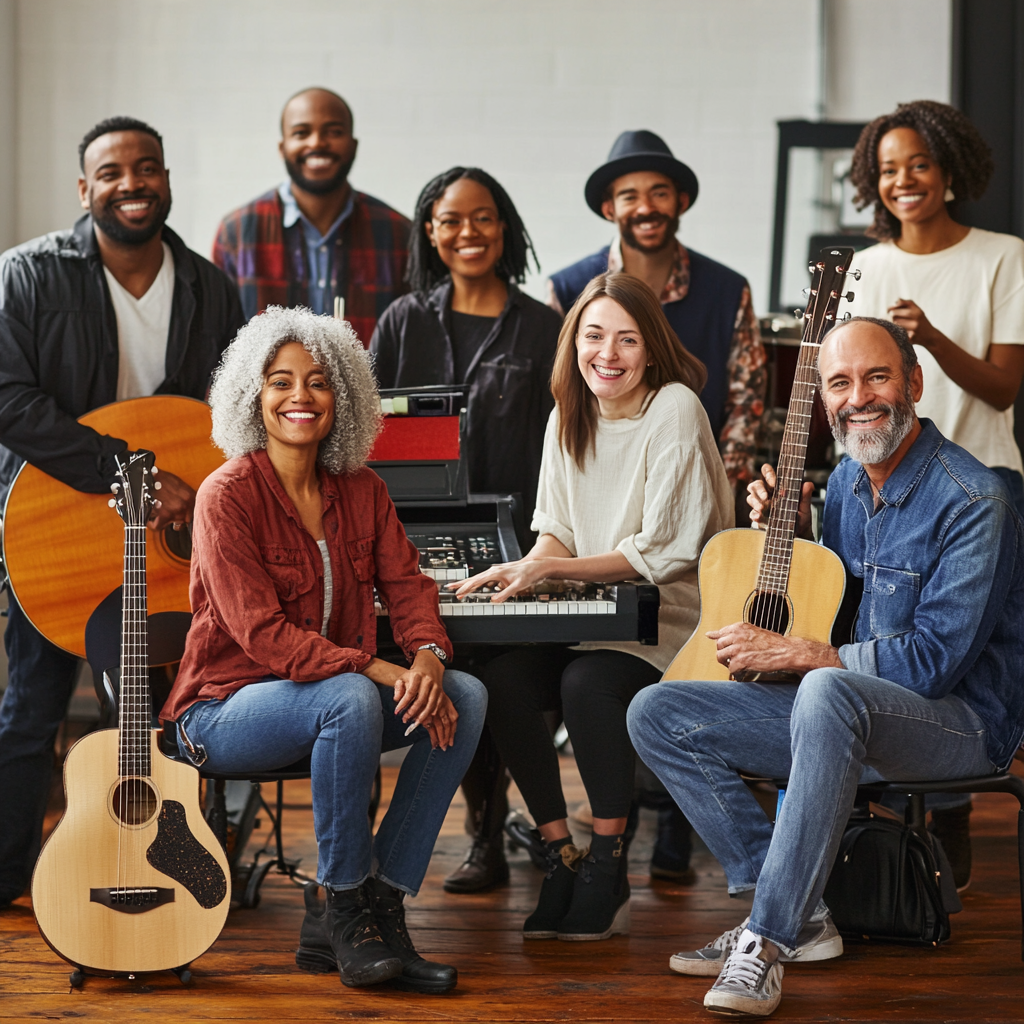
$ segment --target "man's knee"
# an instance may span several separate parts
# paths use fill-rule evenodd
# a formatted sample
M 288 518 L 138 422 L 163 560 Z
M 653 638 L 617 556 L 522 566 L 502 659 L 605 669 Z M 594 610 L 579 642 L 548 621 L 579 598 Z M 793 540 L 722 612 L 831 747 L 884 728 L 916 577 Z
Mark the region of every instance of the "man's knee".
M 633 698 L 627 710 L 627 729 L 634 746 L 643 759 L 645 752 L 663 748 L 668 739 L 665 727 L 668 718 L 675 718 L 680 709 L 679 695 L 673 692 L 673 683 L 658 683 L 640 690 Z
M 830 667 L 812 670 L 803 677 L 794 700 L 792 716 L 792 728 L 794 732 L 804 725 L 816 726 L 825 721 L 841 721 L 852 727 L 858 720 L 860 705 L 856 691 L 850 684 L 848 670 Z

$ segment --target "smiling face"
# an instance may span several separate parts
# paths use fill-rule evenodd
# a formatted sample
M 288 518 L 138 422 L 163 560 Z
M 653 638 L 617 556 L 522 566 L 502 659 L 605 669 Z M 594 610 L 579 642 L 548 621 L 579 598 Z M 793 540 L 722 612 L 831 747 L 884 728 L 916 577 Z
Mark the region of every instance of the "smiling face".
M 430 222 L 424 225 L 424 230 L 445 266 L 454 274 L 469 279 L 478 279 L 492 274 L 504 251 L 504 234 L 506 226 L 500 219 L 498 209 L 491 192 L 476 180 L 461 178 L 451 184 L 434 204 Z
M 660 252 L 674 243 L 680 217 L 688 206 L 689 198 L 685 193 L 680 193 L 674 182 L 664 175 L 656 172 L 638 171 L 619 177 L 612 183 L 610 197 L 601 205 L 604 217 L 617 224 L 623 242 L 636 250 L 648 253 Z
M 914 405 L 922 396 L 923 379 L 920 365 L 915 366 L 908 378 L 904 373 L 899 348 L 884 328 L 872 323 L 853 322 L 847 326 L 834 329 L 826 338 L 819 355 L 819 371 L 822 382 L 822 396 L 834 437 L 854 460 L 866 465 L 881 464 L 894 457 L 907 442 L 917 424 Z
M 288 342 L 279 349 L 265 375 L 261 396 L 262 417 L 267 433 L 269 450 L 277 445 L 289 448 L 316 448 L 329 433 L 334 424 L 335 396 L 323 370 L 304 346 L 296 342 Z
M 648 353 L 636 322 L 619 303 L 607 296 L 600 296 L 588 304 L 582 312 L 576 339 L 578 368 L 587 386 L 597 399 L 602 417 L 613 418 L 636 415 L 650 389 L 645 380 Z
M 295 96 L 287 104 L 282 114 L 282 139 L 278 146 L 292 183 L 312 195 L 325 195 L 346 187 L 348 174 L 355 159 L 358 143 L 354 137 L 352 117 L 347 105 L 332 93 L 319 89 L 310 89 Z
M 165 167 L 160 143 L 147 132 L 130 130 L 112 132 L 99 136 L 86 149 L 83 158 L 83 173 L 78 182 L 81 206 L 90 212 L 96 228 L 113 241 L 126 245 L 142 245 L 160 232 L 171 208 L 169 173 Z
M 948 217 L 944 196 L 950 180 L 931 155 L 923 138 L 914 129 L 903 127 L 890 130 L 880 140 L 878 150 L 880 172 L 878 186 L 879 195 L 884 206 L 903 224 L 923 224 L 936 218 Z

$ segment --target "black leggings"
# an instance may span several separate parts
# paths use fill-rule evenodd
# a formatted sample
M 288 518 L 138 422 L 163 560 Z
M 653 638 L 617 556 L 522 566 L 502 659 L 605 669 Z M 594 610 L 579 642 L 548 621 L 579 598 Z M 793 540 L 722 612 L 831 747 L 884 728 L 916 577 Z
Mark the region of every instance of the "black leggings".
M 634 752 L 626 728 L 626 711 L 632 698 L 643 688 L 659 681 L 661 671 L 639 657 L 619 651 L 578 652 L 554 646 L 540 645 L 511 652 L 488 663 L 481 675 L 489 696 L 487 722 L 501 755 L 520 790 L 537 826 L 566 818 L 567 812 L 560 780 L 558 757 L 543 713 L 558 710 L 569 732 L 578 766 L 595 818 L 620 818 L 628 815 L 634 783 Z

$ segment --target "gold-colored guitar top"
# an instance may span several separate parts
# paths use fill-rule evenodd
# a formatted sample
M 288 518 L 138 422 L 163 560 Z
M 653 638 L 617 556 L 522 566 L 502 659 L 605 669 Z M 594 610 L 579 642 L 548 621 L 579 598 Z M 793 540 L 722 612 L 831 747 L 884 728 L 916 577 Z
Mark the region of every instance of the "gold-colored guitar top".
M 826 331 L 833 325 L 853 253 L 852 247 L 822 249 L 819 260 L 810 266 L 814 276 L 804 317 L 805 326 L 781 446 L 771 513 L 766 530 L 738 529 L 724 531 L 711 538 L 702 552 L 698 574 L 701 608 L 700 620 L 695 631 L 663 675 L 664 680 L 726 680 L 733 678 L 727 666 L 718 663 L 716 643 L 704 634 L 738 622 L 747 622 L 778 633 L 828 643 L 845 593 L 845 570 L 839 557 L 829 549 L 795 537 L 814 396 L 817 385 L 817 354 Z M 743 673 L 742 681 L 777 682 L 799 681 L 795 675 L 772 673 Z

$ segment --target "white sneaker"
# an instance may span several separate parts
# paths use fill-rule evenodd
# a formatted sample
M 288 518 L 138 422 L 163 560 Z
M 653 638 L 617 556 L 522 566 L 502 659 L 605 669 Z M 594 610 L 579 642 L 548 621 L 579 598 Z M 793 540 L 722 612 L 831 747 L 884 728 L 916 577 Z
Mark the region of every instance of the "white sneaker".
M 717 976 L 749 923 L 749 917 L 736 927 L 723 933 L 701 950 L 677 952 L 670 959 L 669 966 L 675 972 L 691 976 Z M 782 963 L 820 961 L 840 956 L 843 952 L 843 941 L 829 915 L 820 920 L 807 922 L 798 938 L 799 943 L 795 955 L 791 957 L 780 950 L 779 959 Z
M 736 946 L 731 952 L 714 984 L 705 997 L 703 1006 L 710 1011 L 722 1014 L 768 1017 L 780 1004 L 782 992 L 783 965 L 777 961 L 770 963 L 762 959 L 763 949 L 761 938 L 745 928 Z

